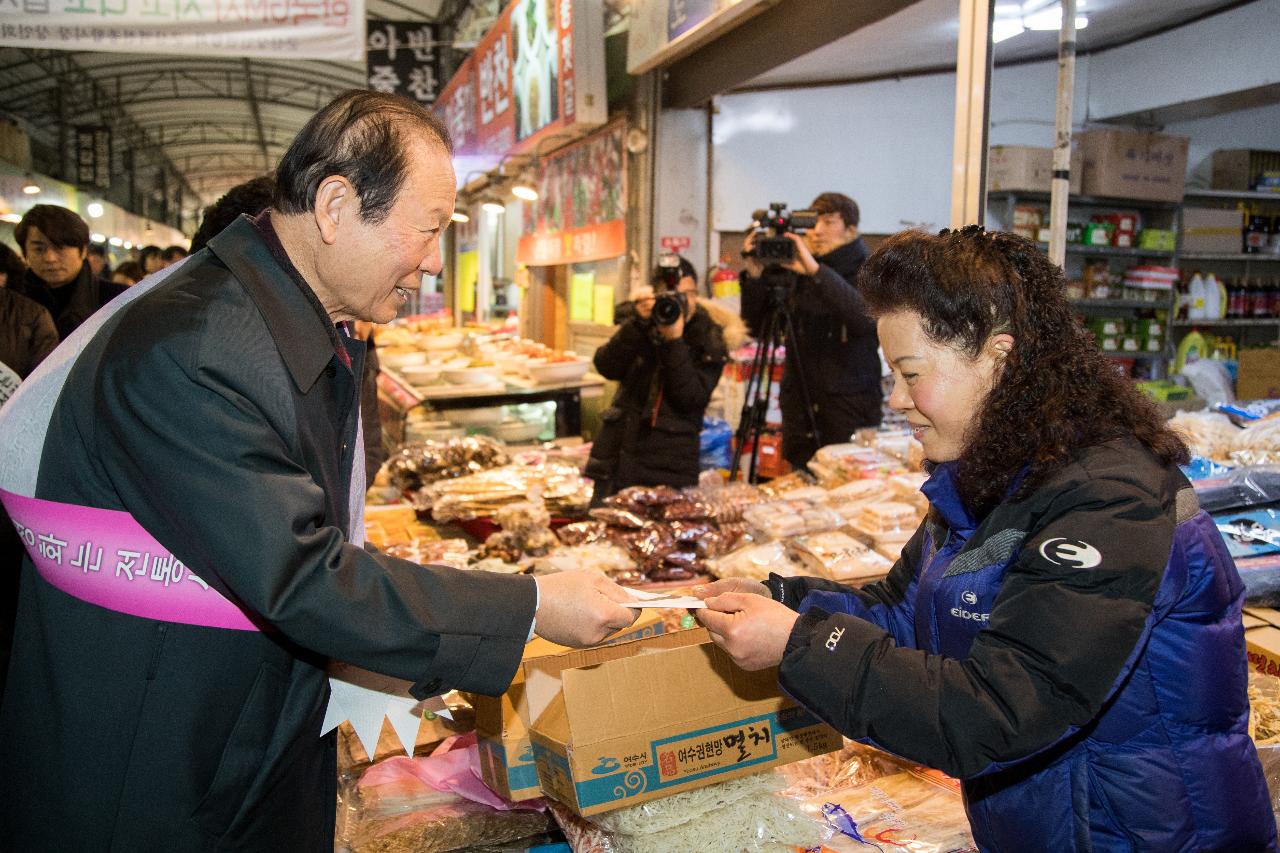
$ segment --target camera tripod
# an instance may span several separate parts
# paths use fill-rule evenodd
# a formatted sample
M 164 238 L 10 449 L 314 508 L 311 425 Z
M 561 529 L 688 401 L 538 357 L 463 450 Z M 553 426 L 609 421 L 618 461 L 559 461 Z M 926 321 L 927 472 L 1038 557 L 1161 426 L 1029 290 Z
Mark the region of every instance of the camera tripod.
M 779 355 L 785 345 L 795 347 L 797 338 L 789 298 L 795 283 L 794 274 L 775 268 L 765 270 L 762 281 L 767 288 L 768 299 L 764 322 L 758 332 L 756 350 L 747 379 L 745 397 L 735 438 L 735 447 L 729 476 L 730 482 L 737 478 L 747 442 L 751 444 L 746 481 L 756 484 L 760 442 L 767 420 L 767 412 L 775 370 L 780 362 Z M 797 350 L 793 359 L 794 374 L 791 378 L 798 387 L 810 433 L 821 443 L 816 420 L 799 355 Z

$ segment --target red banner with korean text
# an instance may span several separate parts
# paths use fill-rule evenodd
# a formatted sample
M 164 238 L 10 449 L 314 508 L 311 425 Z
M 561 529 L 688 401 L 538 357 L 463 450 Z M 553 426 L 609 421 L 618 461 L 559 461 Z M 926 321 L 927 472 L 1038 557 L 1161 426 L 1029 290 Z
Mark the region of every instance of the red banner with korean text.
M 539 199 L 525 205 L 524 235 L 520 239 L 516 254 L 517 263 L 538 266 L 590 261 L 620 256 L 625 253 L 626 160 L 624 146 L 625 124 L 618 122 L 542 161 L 537 178 Z
M 598 8 L 586 0 L 512 0 L 481 40 L 463 67 L 458 70 L 438 99 L 448 122 L 454 109 L 463 109 L 463 101 L 473 97 L 474 134 L 461 141 L 455 136 L 455 155 L 500 157 L 505 154 L 533 152 L 544 139 L 571 131 L 580 131 L 602 124 L 607 114 L 604 87 L 602 20 Z M 450 95 L 457 104 L 450 108 Z

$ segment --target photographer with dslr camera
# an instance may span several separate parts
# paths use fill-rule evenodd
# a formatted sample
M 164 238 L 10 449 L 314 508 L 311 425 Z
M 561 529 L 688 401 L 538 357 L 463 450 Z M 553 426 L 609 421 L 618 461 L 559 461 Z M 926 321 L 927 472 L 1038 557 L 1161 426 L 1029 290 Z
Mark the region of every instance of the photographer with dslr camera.
M 623 321 L 614 336 L 594 354 L 594 367 L 603 377 L 620 382 L 612 406 L 602 414 L 603 426 L 593 445 L 586 472 L 595 482 L 592 506 L 620 490 L 633 485 L 685 487 L 696 484 L 699 472 L 699 447 L 703 416 L 728 356 L 724 330 L 698 302 L 696 272 L 688 260 L 676 255 L 662 256 L 651 285 L 632 290 L 633 315 Z
M 771 311 L 778 309 L 770 289 L 786 287 L 785 303 L 794 325 L 794 340 L 786 340 L 786 359 L 780 394 L 783 423 L 783 455 L 794 468 L 802 468 L 822 445 L 848 441 L 856 430 L 877 427 L 881 419 L 881 370 L 876 329 L 855 286 L 859 270 L 868 253 L 858 233 L 859 209 L 851 197 L 827 191 L 815 198 L 809 211 L 796 211 L 786 218 L 784 206 L 775 205 L 769 216 L 756 215 L 757 224 L 744 245 L 747 271 L 741 280 L 741 315 L 757 338 Z M 786 253 L 771 245 L 772 251 L 757 252 L 757 243 L 789 241 L 793 247 Z M 813 419 L 805 413 L 806 389 Z M 766 230 L 775 232 L 773 238 L 761 235 Z M 803 239 L 796 230 L 807 230 Z

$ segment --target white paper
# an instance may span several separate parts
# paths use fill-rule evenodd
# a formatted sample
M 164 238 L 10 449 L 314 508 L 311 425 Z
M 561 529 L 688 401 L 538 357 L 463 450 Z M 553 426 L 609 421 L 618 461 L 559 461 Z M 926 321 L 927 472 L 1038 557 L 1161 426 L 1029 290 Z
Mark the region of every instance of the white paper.
M 631 602 L 624 602 L 621 606 L 640 609 L 645 608 L 676 609 L 700 609 L 706 606 L 702 600 L 694 596 L 678 596 L 631 589 L 627 592 L 636 600 Z

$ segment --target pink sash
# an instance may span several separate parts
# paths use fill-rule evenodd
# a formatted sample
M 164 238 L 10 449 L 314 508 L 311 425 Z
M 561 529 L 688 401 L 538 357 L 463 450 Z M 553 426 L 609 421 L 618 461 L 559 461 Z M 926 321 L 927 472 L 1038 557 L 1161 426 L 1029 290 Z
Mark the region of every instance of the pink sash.
M 128 512 L 99 509 L 26 497 L 0 489 L 0 498 L 40 576 L 56 588 L 82 601 L 136 617 L 208 627 L 241 630 L 260 630 L 239 607 L 221 595 L 159 543 Z

